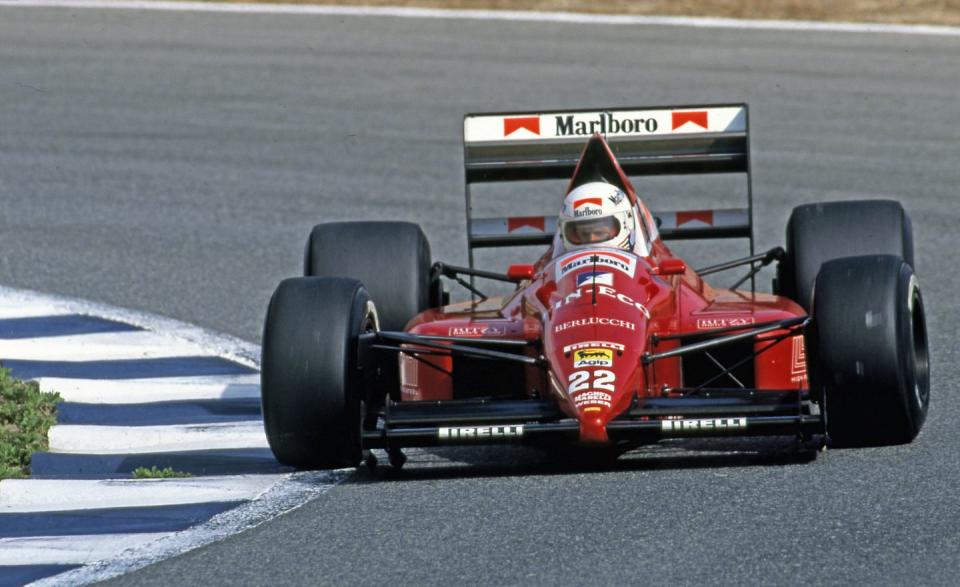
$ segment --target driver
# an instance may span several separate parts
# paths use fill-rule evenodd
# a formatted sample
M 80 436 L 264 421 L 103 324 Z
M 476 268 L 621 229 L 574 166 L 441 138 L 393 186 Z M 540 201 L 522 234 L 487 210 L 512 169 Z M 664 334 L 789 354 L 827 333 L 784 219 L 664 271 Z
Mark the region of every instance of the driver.
M 637 252 L 637 214 L 629 199 L 622 190 L 611 184 L 600 182 L 590 182 L 577 187 L 566 196 L 559 218 L 559 234 L 565 251 L 588 247 L 604 247 L 617 248 Z

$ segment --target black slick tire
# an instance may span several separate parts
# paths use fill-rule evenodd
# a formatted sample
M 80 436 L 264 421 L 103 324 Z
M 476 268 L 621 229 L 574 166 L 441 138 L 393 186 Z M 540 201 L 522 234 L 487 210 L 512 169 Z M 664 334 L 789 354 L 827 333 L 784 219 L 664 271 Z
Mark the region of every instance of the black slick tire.
M 364 394 L 363 379 L 357 357 L 357 337 L 361 332 L 373 330 L 376 324 L 376 312 L 363 285 L 355 279 L 307 277 L 287 279 L 280 283 L 271 299 L 266 317 L 263 338 L 261 370 L 262 409 L 267 439 L 278 462 L 299 468 L 330 469 L 355 466 L 361 461 L 361 407 Z
M 811 393 L 820 401 L 826 416 L 827 431 L 833 445 L 840 447 L 902 444 L 912 441 L 923 425 L 930 401 L 929 362 L 923 300 L 911 266 L 899 257 L 890 255 L 869 255 L 832 260 L 823 265 L 814 285 L 812 322 L 806 333 Z
M 861 200 L 855 201 L 826 202 L 799 206 L 792 211 L 786 230 L 786 257 L 779 266 L 775 289 L 775 293 L 792 299 L 809 312 L 813 284 L 822 264 L 832 259 L 853 256 L 878 254 L 899 256 L 914 268 L 912 228 L 909 217 L 898 202 L 890 200 Z
M 314 227 L 307 242 L 304 261 L 304 276 L 337 276 L 354 278 L 362 282 L 377 305 L 381 328 L 388 331 L 401 331 L 410 319 L 427 308 L 431 301 L 431 255 L 428 241 L 418 225 L 406 222 L 381 221 L 341 222 L 321 224 Z

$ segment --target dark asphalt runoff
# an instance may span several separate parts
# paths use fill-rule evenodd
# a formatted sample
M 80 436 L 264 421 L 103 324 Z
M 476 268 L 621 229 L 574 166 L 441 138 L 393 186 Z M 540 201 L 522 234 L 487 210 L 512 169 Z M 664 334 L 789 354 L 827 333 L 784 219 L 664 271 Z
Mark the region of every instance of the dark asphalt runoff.
M 820 200 L 881 197 L 901 199 L 914 220 L 919 278 L 928 310 L 933 376 L 931 416 L 916 443 L 902 447 L 828 451 L 811 461 L 791 456 L 789 441 L 685 442 L 637 451 L 598 471 L 577 470 L 557 457 L 524 450 L 452 450 L 417 453 L 399 478 L 360 472 L 318 499 L 249 532 L 136 572 L 116 582 L 123 585 L 220 584 L 563 584 L 956 584 L 960 573 L 960 356 L 957 352 L 960 224 L 960 37 L 720 30 L 350 17 L 243 15 L 6 7 L 0 18 L 0 282 L 156 312 L 258 342 L 267 301 L 277 281 L 300 272 L 303 245 L 312 223 L 345 219 L 406 219 L 421 222 L 439 259 L 465 263 L 460 129 L 464 112 L 747 101 L 751 106 L 758 248 L 780 245 L 791 206 Z M 636 182 L 652 208 L 697 207 L 724 200 L 735 184 L 707 179 Z M 480 211 L 555 212 L 562 184 L 490 190 L 480 198 Z M 496 270 L 520 255 L 484 254 L 483 265 Z M 697 255 L 694 266 L 715 259 Z

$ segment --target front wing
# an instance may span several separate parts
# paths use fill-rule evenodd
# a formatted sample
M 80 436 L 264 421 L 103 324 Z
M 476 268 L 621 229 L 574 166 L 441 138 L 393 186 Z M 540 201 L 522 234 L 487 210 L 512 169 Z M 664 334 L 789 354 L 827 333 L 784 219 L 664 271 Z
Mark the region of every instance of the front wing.
M 503 443 L 546 444 L 576 443 L 579 438 L 579 423 L 561 412 L 554 402 L 547 400 L 477 400 L 387 402 L 376 430 L 363 431 L 363 448 L 393 448 L 447 445 L 470 445 Z M 795 435 L 804 439 L 824 432 L 824 422 L 818 406 L 810 401 L 806 390 L 764 391 L 733 389 L 713 390 L 695 398 L 647 398 L 607 425 L 608 434 L 613 443 L 652 442 L 660 439 L 680 437 L 717 436 Z

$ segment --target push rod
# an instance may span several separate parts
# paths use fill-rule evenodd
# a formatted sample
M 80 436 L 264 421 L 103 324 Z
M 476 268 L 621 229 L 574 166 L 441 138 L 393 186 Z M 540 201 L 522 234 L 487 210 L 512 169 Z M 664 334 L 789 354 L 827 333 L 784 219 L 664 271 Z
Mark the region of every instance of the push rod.
M 783 247 L 775 247 L 763 253 L 758 254 L 695 270 L 696 273 L 702 276 L 716 273 L 740 266 L 757 262 L 761 262 L 761 266 L 765 266 L 776 260 L 782 259 L 785 254 Z
M 788 319 L 763 327 L 746 332 L 712 339 L 655 354 L 647 353 L 642 356 L 643 364 L 649 364 L 657 360 L 699 352 L 707 349 L 714 348 L 781 329 L 788 328 L 804 323 L 809 318 L 805 317 L 798 317 Z
M 541 357 L 530 357 L 509 353 L 454 344 L 447 344 L 430 340 L 419 336 L 405 333 L 380 331 L 375 334 L 381 339 L 406 344 L 410 344 L 448 351 L 452 354 L 459 354 L 491 359 L 517 362 L 534 366 L 543 366 L 547 362 Z M 414 353 L 417 349 L 403 349 Z

